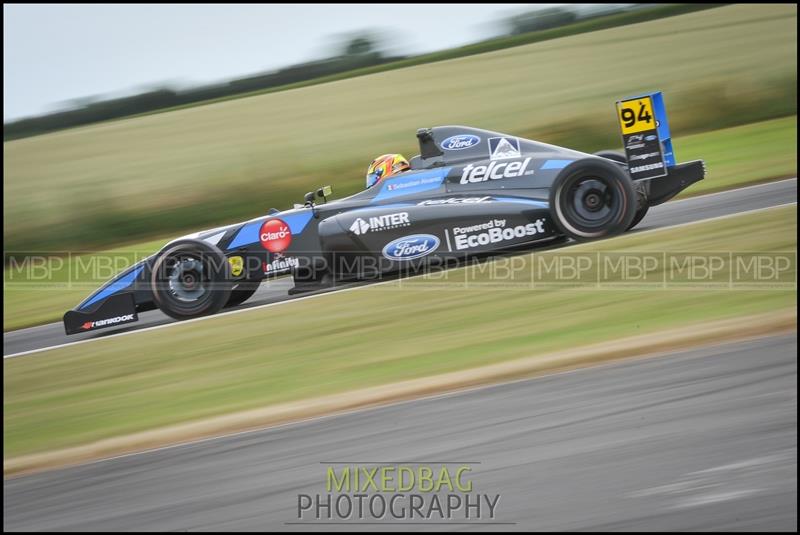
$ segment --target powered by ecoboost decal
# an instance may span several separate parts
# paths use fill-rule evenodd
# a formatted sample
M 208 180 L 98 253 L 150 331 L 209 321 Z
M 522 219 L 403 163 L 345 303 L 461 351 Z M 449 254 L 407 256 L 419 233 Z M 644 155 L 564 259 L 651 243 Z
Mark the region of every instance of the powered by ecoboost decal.
M 526 175 L 531 175 L 535 171 L 527 169 L 532 159 L 529 157 L 519 161 L 493 161 L 486 165 L 477 165 L 469 164 L 463 168 L 460 184 L 480 183 L 485 181 L 520 177 Z
M 401 212 L 370 217 L 368 219 L 358 218 L 350 225 L 349 230 L 357 235 L 361 235 L 370 232 L 374 232 L 387 230 L 410 226 L 409 215 L 407 212 Z
M 507 219 L 493 219 L 481 224 L 462 227 L 455 227 L 451 229 L 454 238 L 455 250 L 461 250 L 527 238 L 545 233 L 545 218 L 540 218 L 533 222 L 514 226 L 507 226 Z

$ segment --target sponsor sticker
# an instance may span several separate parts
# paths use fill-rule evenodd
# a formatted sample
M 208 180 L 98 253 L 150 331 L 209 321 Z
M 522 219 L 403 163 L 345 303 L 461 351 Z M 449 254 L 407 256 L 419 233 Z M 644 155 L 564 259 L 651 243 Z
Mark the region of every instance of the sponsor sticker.
M 517 158 L 521 156 L 519 140 L 518 138 L 506 137 L 495 137 L 489 139 L 490 160 Z
M 239 277 L 242 273 L 244 269 L 244 262 L 242 256 L 233 256 L 228 258 L 231 270 L 231 275 L 234 277 Z
M 128 314 L 126 315 L 118 316 L 110 318 L 93 321 L 87 321 L 80 327 L 84 330 L 88 330 L 105 326 L 110 325 L 126 322 L 133 321 L 134 319 L 134 314 Z
M 277 253 L 271 262 L 263 262 L 263 270 L 265 274 L 269 274 L 286 271 L 299 267 L 299 260 L 294 257 L 286 257 L 279 253 Z
M 492 198 L 489 196 L 484 196 L 482 197 L 464 197 L 440 199 L 435 199 L 422 201 L 417 204 L 419 206 L 428 206 L 451 205 L 475 204 L 491 202 Z
M 426 256 L 434 251 L 439 247 L 440 241 L 438 237 L 428 234 L 419 234 L 399 238 L 389 243 L 383 248 L 382 253 L 385 258 L 396 261 L 410 260 Z
M 493 161 L 486 165 L 476 165 L 470 164 L 463 168 L 460 184 L 479 183 L 494 180 L 520 177 L 524 175 L 530 175 L 534 173 L 532 169 L 528 170 L 531 159 L 529 156 L 527 159 L 508 162 Z
M 441 147 L 445 150 L 463 150 L 474 146 L 480 142 L 480 138 L 478 136 L 469 134 L 463 134 L 459 135 L 455 135 L 447 138 L 441 143 Z
M 460 250 L 476 248 L 483 246 L 527 238 L 545 233 L 545 218 L 540 218 L 535 221 L 526 224 L 511 226 L 506 226 L 508 220 L 502 219 L 492 219 L 484 223 L 465 227 L 455 227 L 451 229 L 454 237 L 455 249 Z
M 626 150 L 632 150 L 639 149 L 645 146 L 643 140 L 643 134 L 632 134 L 627 138 L 626 143 Z
M 407 212 L 401 212 L 370 217 L 367 219 L 357 218 L 348 229 L 357 235 L 361 235 L 370 232 L 382 231 L 392 229 L 410 226 L 409 215 Z
M 281 252 L 288 248 L 292 240 L 292 234 L 287 223 L 280 219 L 271 219 L 262 224 L 259 234 L 259 238 L 262 246 L 267 250 L 274 253 Z

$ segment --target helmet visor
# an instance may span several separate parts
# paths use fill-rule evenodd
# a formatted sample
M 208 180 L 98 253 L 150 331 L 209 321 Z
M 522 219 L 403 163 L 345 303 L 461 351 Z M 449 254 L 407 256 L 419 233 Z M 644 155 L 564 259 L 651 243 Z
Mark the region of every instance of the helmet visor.
M 366 175 L 366 187 L 369 188 L 376 184 L 378 181 L 381 175 L 378 173 L 373 172 Z

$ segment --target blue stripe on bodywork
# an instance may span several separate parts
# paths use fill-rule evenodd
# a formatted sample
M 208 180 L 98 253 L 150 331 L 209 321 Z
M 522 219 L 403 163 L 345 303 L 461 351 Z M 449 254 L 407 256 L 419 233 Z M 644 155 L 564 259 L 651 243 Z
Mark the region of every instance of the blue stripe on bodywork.
M 390 209 L 398 209 L 411 207 L 416 205 L 416 202 L 401 202 L 399 203 L 394 203 L 379 205 L 371 205 L 353 209 L 347 211 L 347 213 L 360 212 L 360 211 L 369 210 L 381 209 L 385 208 Z
M 125 274 L 101 289 L 80 306 L 80 310 L 84 309 L 88 307 L 99 300 L 104 299 L 117 292 L 125 289 L 132 285 L 135 279 L 144 268 L 144 266 L 140 265 L 128 273 Z
M 527 199 L 511 197 L 493 197 L 493 200 L 500 202 L 510 202 L 514 203 L 527 204 L 541 208 L 549 208 L 549 203 L 545 201 L 541 201 L 532 199 Z
M 445 167 L 432 170 L 409 174 L 387 179 L 381 183 L 381 189 L 371 202 L 376 202 L 390 198 L 418 193 L 440 188 L 451 167 Z
M 259 232 L 264 222 L 273 219 L 280 219 L 286 223 L 289 227 L 292 235 L 301 234 L 313 216 L 311 209 L 296 213 L 287 215 L 276 214 L 276 216 L 267 218 L 246 224 L 238 232 L 227 248 L 228 250 L 258 242 L 259 240 Z
M 562 169 L 574 161 L 572 160 L 548 160 L 539 168 L 543 170 L 552 169 Z

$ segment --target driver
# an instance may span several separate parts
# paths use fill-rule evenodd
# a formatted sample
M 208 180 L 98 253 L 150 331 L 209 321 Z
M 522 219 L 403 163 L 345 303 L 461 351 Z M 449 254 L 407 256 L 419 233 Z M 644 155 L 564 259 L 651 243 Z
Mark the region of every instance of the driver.
M 402 154 L 384 154 L 374 159 L 367 169 L 366 178 L 366 187 L 368 189 L 378 183 L 379 181 L 401 173 L 410 169 L 410 164 Z

